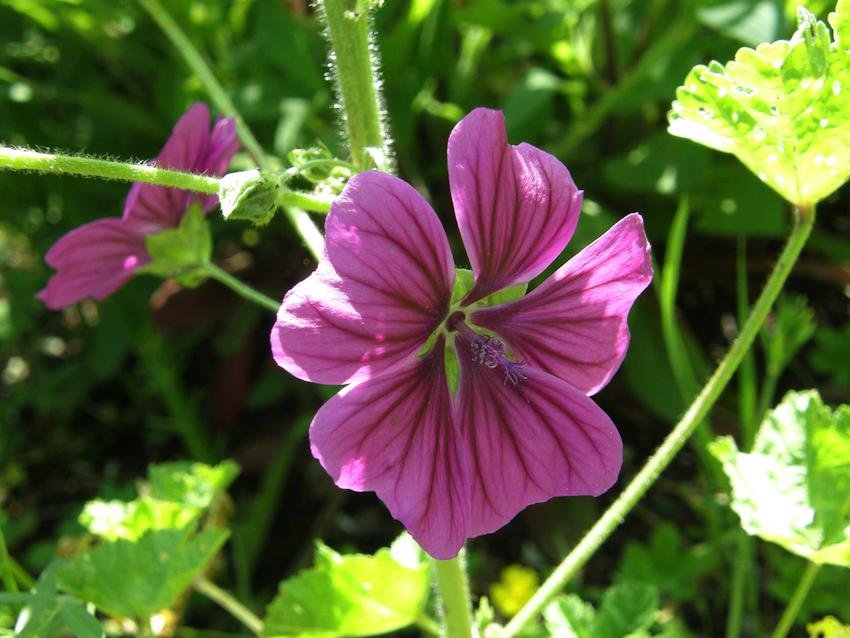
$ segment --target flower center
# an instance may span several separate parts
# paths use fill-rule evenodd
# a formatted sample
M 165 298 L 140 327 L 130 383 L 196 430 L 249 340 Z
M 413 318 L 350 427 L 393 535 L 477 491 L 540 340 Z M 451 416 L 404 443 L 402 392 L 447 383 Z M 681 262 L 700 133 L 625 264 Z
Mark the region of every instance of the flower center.
M 505 374 L 505 384 L 509 382 L 514 385 L 527 378 L 523 371 L 526 364 L 524 360 L 517 361 L 508 357 L 504 343 L 496 337 L 476 333 L 464 324 L 460 323 L 457 328 L 469 345 L 469 353 L 472 361 L 491 369 L 495 369 L 501 366 Z

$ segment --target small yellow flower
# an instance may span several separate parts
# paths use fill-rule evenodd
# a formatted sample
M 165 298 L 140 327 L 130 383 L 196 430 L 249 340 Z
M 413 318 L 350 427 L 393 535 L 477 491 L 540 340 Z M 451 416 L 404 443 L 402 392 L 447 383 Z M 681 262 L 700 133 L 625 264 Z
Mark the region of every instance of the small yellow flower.
M 530 568 L 514 564 L 502 569 L 500 581 L 492 585 L 490 589 L 491 598 L 497 610 L 505 617 L 513 617 L 531 597 L 538 588 L 539 580 L 536 572 Z
M 842 624 L 839 620 L 832 616 L 827 616 L 818 621 L 807 625 L 807 629 L 809 633 L 809 638 L 850 638 L 850 626 Z

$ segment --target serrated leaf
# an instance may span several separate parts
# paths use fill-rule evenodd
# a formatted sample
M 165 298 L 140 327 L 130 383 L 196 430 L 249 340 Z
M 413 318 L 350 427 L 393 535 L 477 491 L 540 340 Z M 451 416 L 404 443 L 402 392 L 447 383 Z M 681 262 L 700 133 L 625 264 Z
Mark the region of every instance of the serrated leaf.
M 546 606 L 543 611 L 544 623 L 547 631 L 551 638 L 592 638 L 592 628 L 596 613 L 592 605 L 583 601 L 575 593 L 564 596 L 560 596 Z
M 144 497 L 129 502 L 94 500 L 86 503 L 78 520 L 89 532 L 107 540 L 115 540 L 119 539 L 136 540 L 148 529 L 182 528 L 192 522 L 200 513 L 199 509 L 178 504 Z
M 217 494 L 226 490 L 239 474 L 239 466 L 234 461 L 226 460 L 215 466 L 197 462 L 180 461 L 150 465 L 148 469 L 148 477 L 150 496 L 159 500 L 190 505 L 200 508 L 208 507 Z
M 281 583 L 278 594 L 268 608 L 263 631 L 264 637 L 300 635 L 315 638 L 335 638 L 341 636 L 365 636 L 389 632 L 412 624 L 422 612 L 429 591 L 429 571 L 425 562 L 414 568 L 406 567 L 394 560 L 390 549 L 381 549 L 374 555 L 342 555 L 319 543 L 316 554 L 316 565 Z
M 152 261 L 139 271 L 165 277 L 173 277 L 182 285 L 190 287 L 200 284 L 205 277 L 204 273 L 195 270 L 209 262 L 212 254 L 212 236 L 205 216 L 199 204 L 194 204 L 184 215 L 178 227 L 145 237 L 146 247 Z
M 828 28 L 804 11 L 798 29 L 790 41 L 783 40 L 739 50 L 733 60 L 724 66 L 717 62 L 695 67 L 678 90 L 669 117 L 671 133 L 737 156 L 746 166 L 790 202 L 800 205 L 813 205 L 841 186 L 850 174 L 850 54 L 844 47 L 850 40 L 848 25 L 850 0 L 839 0 L 836 12 L 830 16 L 835 38 L 831 43 Z
M 787 394 L 781 404 L 769 414 L 759 429 L 752 453 L 739 453 L 731 437 L 721 437 L 711 444 L 711 450 L 721 461 L 732 486 L 732 507 L 740 517 L 742 526 L 749 534 L 758 535 L 816 563 L 827 563 L 850 567 L 850 406 L 842 406 L 833 412 L 823 404 L 816 390 Z
M 148 530 L 135 542 L 122 539 L 112 542 L 103 542 L 89 553 L 78 555 L 57 570 L 57 583 L 63 590 L 80 599 L 90 602 L 109 614 L 134 618 L 148 618 L 156 612 L 172 605 L 216 554 L 229 536 L 227 531 L 216 529 L 193 534 L 188 530 Z
M 592 638 L 620 638 L 628 635 L 647 631 L 654 622 L 658 609 L 658 592 L 656 588 L 650 585 L 635 583 L 620 583 L 607 590 L 598 609 L 593 623 Z

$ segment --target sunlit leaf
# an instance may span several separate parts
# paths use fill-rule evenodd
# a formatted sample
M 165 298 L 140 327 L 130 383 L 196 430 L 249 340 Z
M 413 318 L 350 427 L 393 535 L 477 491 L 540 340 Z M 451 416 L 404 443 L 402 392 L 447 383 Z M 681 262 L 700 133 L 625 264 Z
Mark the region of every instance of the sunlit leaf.
M 135 542 L 122 539 L 112 542 L 104 542 L 88 553 L 79 555 L 57 570 L 57 582 L 60 588 L 80 599 L 90 602 L 109 614 L 134 618 L 147 618 L 156 612 L 169 606 L 189 587 L 192 581 L 207 565 L 227 539 L 229 533 L 224 530 L 209 530 L 194 535 L 188 530 L 163 529 L 148 531 Z
M 850 55 L 846 48 L 850 40 L 850 0 L 839 0 L 836 12 L 829 16 L 835 39 L 831 41 L 828 28 L 804 10 L 800 11 L 800 27 L 791 39 L 739 50 L 734 60 L 724 65 L 717 62 L 695 67 L 678 90 L 669 116 L 671 133 L 737 156 L 746 166 L 790 202 L 797 204 L 815 204 L 841 186 L 850 173 Z
M 159 500 L 190 505 L 201 508 L 208 507 L 217 494 L 226 490 L 239 473 L 239 467 L 234 461 L 226 460 L 219 464 L 212 466 L 196 462 L 181 461 L 150 465 L 148 471 L 150 496 Z
M 635 583 L 618 583 L 606 591 L 598 610 L 575 595 L 561 596 L 547 606 L 544 611 L 544 619 L 547 630 L 552 638 L 616 638 L 645 636 L 648 638 L 653 635 L 649 631 L 653 625 L 658 611 L 658 590 L 652 586 Z
M 823 404 L 816 390 L 788 394 L 779 406 L 770 413 L 759 429 L 752 453 L 738 452 L 732 437 L 721 437 L 711 445 L 712 452 L 720 459 L 732 485 L 732 508 L 740 515 L 742 527 L 749 533 L 760 536 L 816 563 L 827 563 L 850 567 L 850 406 L 842 406 L 833 412 Z
M 313 638 L 333 638 L 339 636 L 365 636 L 389 632 L 412 624 L 421 615 L 429 590 L 429 573 L 427 563 L 416 562 L 412 552 L 396 545 L 391 549 L 381 549 L 374 555 L 341 555 L 324 545 L 317 544 L 316 565 L 281 583 L 278 594 L 268 608 L 263 631 L 263 636 L 309 636 Z M 393 555 L 401 557 L 405 565 L 398 563 Z

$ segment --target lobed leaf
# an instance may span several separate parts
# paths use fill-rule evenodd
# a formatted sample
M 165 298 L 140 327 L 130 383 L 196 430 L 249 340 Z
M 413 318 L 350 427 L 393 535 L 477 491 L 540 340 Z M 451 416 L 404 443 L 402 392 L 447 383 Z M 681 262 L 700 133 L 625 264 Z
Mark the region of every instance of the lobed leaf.
M 269 606 L 264 624 L 263 636 L 309 636 L 313 638 L 335 638 L 341 636 L 368 636 L 396 630 L 414 623 L 423 611 L 429 589 L 429 573 L 427 563 L 422 562 L 422 555 L 397 541 L 391 549 L 381 549 L 374 555 L 341 555 L 321 543 L 317 545 L 315 567 L 304 571 L 280 584 L 279 593 Z
M 668 118 L 670 133 L 737 156 L 750 170 L 787 200 L 797 205 L 813 205 L 840 187 L 850 174 L 850 51 L 846 48 L 850 40 L 850 0 L 839 0 L 836 11 L 828 17 L 833 29 L 833 41 L 826 26 L 801 8 L 798 29 L 791 39 L 738 50 L 734 60 L 725 65 L 715 62 L 695 67 L 678 90 Z
M 788 394 L 779 406 L 770 413 L 760 427 L 751 454 L 738 451 L 731 437 L 721 437 L 711 444 L 711 450 L 720 460 L 732 486 L 732 508 L 739 514 L 744 531 L 777 544 L 813 562 L 850 567 L 850 406 L 842 406 L 833 412 L 823 404 L 816 390 Z

